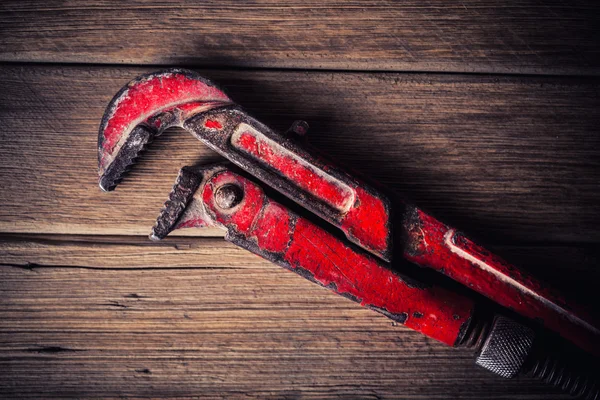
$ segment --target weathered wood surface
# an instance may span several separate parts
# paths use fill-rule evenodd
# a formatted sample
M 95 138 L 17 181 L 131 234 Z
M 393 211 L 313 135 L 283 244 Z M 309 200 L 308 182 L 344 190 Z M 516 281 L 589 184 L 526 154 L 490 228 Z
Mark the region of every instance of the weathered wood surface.
M 312 126 L 311 143 L 340 161 L 404 194 L 433 213 L 492 244 L 510 242 L 599 242 L 600 215 L 595 209 L 600 200 L 600 135 L 596 135 L 600 120 L 600 79 L 432 75 L 229 71 L 206 70 L 200 72 L 224 85 L 231 96 L 261 119 L 282 130 L 295 119 L 305 118 Z M 140 68 L 3 66 L 1 88 L 0 117 L 3 121 L 0 174 L 0 232 L 84 234 L 148 234 L 181 166 L 216 159 L 200 142 L 176 130 L 156 140 L 125 182 L 112 194 L 101 193 L 97 188 L 96 133 L 104 108 L 114 93 L 133 76 L 148 70 Z
M 594 304 L 600 271 L 600 134 L 600 12 L 595 1 L 448 2 L 440 0 L 398 2 L 316 1 L 195 2 L 189 1 L 6 1 L 0 2 L 0 258 L 0 398 L 192 398 L 505 399 L 565 399 L 569 397 L 527 379 L 504 381 L 475 367 L 468 351 L 449 349 L 223 241 L 218 230 L 191 230 L 157 243 L 145 239 L 181 165 L 218 159 L 191 136 L 175 129 L 157 140 L 117 191 L 106 195 L 97 189 L 96 146 L 98 124 L 107 102 L 130 78 L 163 65 L 195 66 L 201 73 L 223 85 L 232 97 L 262 120 L 283 131 L 294 118 L 311 122 L 310 142 L 336 159 L 398 191 L 443 219 L 482 239 L 491 249 L 585 304 Z
M 281 399 L 312 398 L 423 398 L 446 399 L 451 396 L 478 400 L 494 393 L 494 398 L 555 399 L 566 397 L 526 379 L 507 381 L 493 378 L 473 365 L 470 352 L 448 348 L 377 315 L 273 265 L 266 265 L 256 269 L 173 269 L 166 272 L 159 270 L 90 270 L 78 268 L 36 268 L 32 270 L 1 266 L 0 335 L 2 347 L 0 397 L 62 398 L 69 397 L 85 398 L 102 396 L 231 398 L 254 397 Z
M 600 6 L 597 1 L 546 1 L 530 0 L 511 2 L 469 0 L 451 3 L 445 0 L 371 1 L 263 0 L 254 2 L 222 1 L 133 1 L 123 2 L 101 1 L 60 1 L 4 0 L 0 6 L 0 60 L 7 61 L 183 65 L 368 70 L 572 74 L 597 75 L 600 67 Z
M 146 234 L 181 165 L 215 158 L 190 136 L 173 131 L 157 141 L 121 188 L 110 194 L 101 194 L 96 187 L 96 128 L 106 103 L 117 89 L 133 76 L 148 69 L 101 67 L 4 66 L 0 115 L 3 122 L 0 171 L 2 215 L 0 252 L 2 256 L 0 366 L 5 375 L 0 391 L 5 397 L 206 396 L 441 398 L 507 397 L 520 393 L 525 398 L 564 398 L 530 381 L 504 382 L 472 367 L 468 352 L 449 350 L 313 285 L 216 238 L 172 238 L 157 244 L 136 236 L 106 236 L 112 234 Z M 233 96 L 263 119 L 282 129 L 291 120 L 304 117 L 313 123 L 313 142 L 339 160 L 394 187 L 466 229 L 481 234 L 501 254 L 587 303 L 593 298 L 598 277 L 598 217 L 595 211 L 598 194 L 598 81 L 578 78 L 556 78 L 240 71 L 208 71 L 204 74 L 223 83 Z
M 263 269 L 271 264 L 257 256 L 227 242 L 221 238 L 203 237 L 169 237 L 159 242 L 151 241 L 146 237 L 131 236 L 89 235 L 5 234 L 0 236 L 0 253 L 2 257 L 0 264 L 26 269 L 51 268 L 72 268 L 124 270 L 200 268 L 201 269 Z M 536 276 L 569 294 L 583 304 L 593 303 L 596 292 L 596 283 L 600 277 L 600 269 L 596 268 L 600 260 L 600 251 L 596 246 L 588 244 L 568 245 L 501 245 L 491 246 L 490 250 L 504 257 L 510 262 L 523 268 Z

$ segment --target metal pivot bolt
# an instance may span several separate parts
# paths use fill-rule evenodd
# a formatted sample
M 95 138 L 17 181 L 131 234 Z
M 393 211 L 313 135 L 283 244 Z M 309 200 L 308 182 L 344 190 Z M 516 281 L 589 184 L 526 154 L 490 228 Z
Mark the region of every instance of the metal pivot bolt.
M 233 184 L 225 184 L 217 189 L 214 196 L 216 205 L 222 209 L 230 209 L 234 207 L 240 203 L 243 198 L 243 193 L 242 189 L 238 186 Z

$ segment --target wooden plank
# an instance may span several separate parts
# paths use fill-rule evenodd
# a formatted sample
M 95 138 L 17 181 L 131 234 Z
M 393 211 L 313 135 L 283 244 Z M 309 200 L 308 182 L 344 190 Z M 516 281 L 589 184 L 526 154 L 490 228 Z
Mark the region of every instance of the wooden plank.
M 507 382 L 473 366 L 470 351 L 451 349 L 408 330 L 279 268 L 266 266 L 258 269 L 175 269 L 168 272 L 157 270 L 94 270 L 79 268 L 44 268 L 31 270 L 3 265 L 0 269 L 0 371 L 0 394 L 3 398 L 130 397 L 176 398 L 200 396 L 208 398 L 266 397 L 271 398 L 371 398 L 442 399 L 459 396 L 467 399 L 519 397 L 525 399 L 565 399 L 569 398 L 526 378 Z
M 226 268 L 263 268 L 271 263 L 249 252 L 227 242 L 222 238 L 210 238 L 170 237 L 158 242 L 150 240 L 146 237 L 126 236 L 86 236 L 64 235 L 0 235 L 0 245 L 1 263 L 30 268 L 54 266 L 69 267 L 102 268 L 209 268 L 213 267 Z
M 122 1 L 117 3 L 100 0 L 88 1 L 45 1 L 43 5 L 33 0 L 2 1 L 0 8 L 0 61 L 10 61 L 217 66 L 371 70 L 568 74 L 598 74 L 600 65 L 600 8 L 597 1 L 531 1 L 515 3 L 469 0 L 451 4 L 443 0 L 393 2 L 386 0 L 376 2 L 339 0 L 326 2 L 315 0 L 289 1 L 284 5 L 275 0 L 263 0 L 250 3 L 231 1 Z
M 399 74 L 318 73 L 261 71 L 222 71 L 206 70 L 201 73 L 224 85 L 232 96 L 262 120 L 283 131 L 293 119 L 306 119 L 313 125 L 312 143 L 334 158 L 400 192 L 447 221 L 492 244 L 515 242 L 598 242 L 600 238 L 600 216 L 595 209 L 600 200 L 600 136 L 596 134 L 600 121 L 599 81 L 595 79 Z M 96 183 L 96 131 L 106 104 L 123 83 L 149 69 L 127 68 L 60 66 L 2 66 L 0 107 L 0 157 L 3 161 L 0 167 L 0 232 L 80 234 L 147 234 L 181 166 L 216 158 L 190 135 L 173 131 L 158 139 L 115 193 L 100 193 Z
M 233 269 L 264 269 L 273 265 L 257 256 L 233 245 L 220 238 L 169 237 L 159 242 L 150 241 L 147 237 L 125 236 L 101 236 L 5 234 L 0 236 L 0 264 L 13 266 L 33 270 L 52 267 L 76 267 L 96 269 L 176 269 L 184 268 Z M 490 247 L 492 251 L 563 292 L 569 298 L 577 300 L 583 304 L 591 304 L 597 290 L 596 282 L 600 279 L 600 271 L 597 267 L 600 263 L 600 248 L 596 245 L 543 245 L 531 246 L 503 245 Z

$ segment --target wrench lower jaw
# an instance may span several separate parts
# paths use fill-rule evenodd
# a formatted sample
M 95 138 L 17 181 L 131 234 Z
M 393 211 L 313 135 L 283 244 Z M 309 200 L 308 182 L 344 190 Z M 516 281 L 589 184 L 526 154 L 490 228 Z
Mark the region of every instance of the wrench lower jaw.
M 164 238 L 172 231 L 179 228 L 204 227 L 213 226 L 212 220 L 207 216 L 201 201 L 195 201 L 194 196 L 208 176 L 214 171 L 221 168 L 220 166 L 186 166 L 181 169 L 167 200 L 164 205 L 149 236 L 153 240 L 160 240 Z

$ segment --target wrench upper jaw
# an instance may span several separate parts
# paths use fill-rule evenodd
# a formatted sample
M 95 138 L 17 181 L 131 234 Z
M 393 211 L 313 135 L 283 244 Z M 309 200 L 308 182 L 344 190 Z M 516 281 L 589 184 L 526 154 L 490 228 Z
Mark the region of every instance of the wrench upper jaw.
M 111 191 L 116 187 L 125 173 L 152 140 L 170 126 L 180 126 L 189 118 L 212 109 L 232 104 L 228 96 L 213 83 L 194 72 L 181 69 L 171 69 L 138 77 L 121 89 L 108 105 L 100 126 L 98 140 L 99 186 L 104 191 Z
M 100 189 L 107 192 L 114 190 L 124 175 L 147 146 L 160 132 L 144 125 L 138 125 L 127 134 L 127 138 L 118 151 L 115 157 L 100 171 L 99 184 Z

